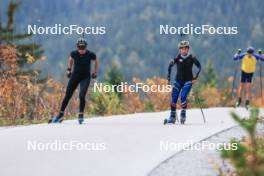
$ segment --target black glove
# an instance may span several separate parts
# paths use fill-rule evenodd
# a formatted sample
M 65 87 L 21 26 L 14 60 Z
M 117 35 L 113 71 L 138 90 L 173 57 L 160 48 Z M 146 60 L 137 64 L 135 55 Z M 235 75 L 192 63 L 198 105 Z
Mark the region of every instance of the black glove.
M 93 78 L 91 79 L 96 79 L 97 75 L 96 72 L 93 72 L 91 77 Z
M 174 64 L 174 60 L 171 60 L 169 64 L 169 66 L 173 66 Z
M 70 78 L 71 76 L 71 69 L 69 67 L 67 70 L 67 77 Z

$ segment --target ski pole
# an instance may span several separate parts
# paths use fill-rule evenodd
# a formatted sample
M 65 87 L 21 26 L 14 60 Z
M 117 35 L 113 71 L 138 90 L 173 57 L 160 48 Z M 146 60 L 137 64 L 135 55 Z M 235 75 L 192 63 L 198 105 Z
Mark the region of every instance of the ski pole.
M 262 87 L 262 66 L 260 61 L 259 73 L 260 79 L 260 86 L 261 100 L 262 104 L 264 104 L 263 102 L 263 98 Z M 258 51 L 259 56 L 260 55 L 262 54 L 262 50 L 260 48 Z
M 234 91 L 235 83 L 236 80 L 238 67 L 239 65 L 235 68 L 235 70 L 233 80 L 231 93 L 231 97 L 233 100 L 233 95 Z M 241 49 L 238 49 L 237 54 L 239 54 L 243 51 Z
M 200 98 L 197 96 L 199 95 L 195 96 L 193 97 L 195 97 L 195 101 L 197 101 L 199 105 L 199 107 L 201 111 L 204 123 L 206 123 L 205 115 L 204 114 L 203 109 Z M 192 92 L 193 94 L 193 91 Z
M 206 122 L 203 110 L 199 97 L 196 97 L 197 100 L 202 114 L 204 123 L 206 123 Z

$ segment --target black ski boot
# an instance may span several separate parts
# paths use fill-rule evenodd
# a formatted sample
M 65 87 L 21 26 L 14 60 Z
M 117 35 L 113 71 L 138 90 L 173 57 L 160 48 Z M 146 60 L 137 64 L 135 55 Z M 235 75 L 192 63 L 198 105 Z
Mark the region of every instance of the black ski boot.
M 78 120 L 79 124 L 83 124 L 84 120 L 84 116 L 83 113 L 80 113 L 78 117 Z
M 54 117 L 50 118 L 48 122 L 49 124 L 52 123 L 60 123 L 64 120 L 63 115 L 63 113 L 60 113 L 60 114 Z
M 245 108 L 248 110 L 250 107 L 250 101 L 248 100 L 246 100 L 245 104 Z
M 169 124 L 175 124 L 175 123 L 177 119 L 177 117 L 176 119 L 177 115 L 176 110 L 175 111 L 171 111 L 170 116 L 169 118 L 164 119 L 163 125 L 164 123 L 164 125 Z
M 239 98 L 235 105 L 235 107 L 239 107 L 241 103 L 242 99 L 240 98 Z
M 184 108 L 181 112 L 180 117 L 181 115 L 180 123 L 183 124 L 185 123 L 186 119 L 186 111 Z

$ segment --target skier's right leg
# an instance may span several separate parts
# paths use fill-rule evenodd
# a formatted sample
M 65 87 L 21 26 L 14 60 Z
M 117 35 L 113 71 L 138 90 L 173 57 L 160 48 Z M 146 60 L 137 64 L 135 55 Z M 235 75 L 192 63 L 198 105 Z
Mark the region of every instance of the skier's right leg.
M 80 79 L 76 76 L 72 76 L 69 81 L 67 87 L 65 96 L 62 102 L 62 104 L 60 109 L 61 113 L 62 111 L 63 113 L 66 108 L 72 96 L 80 81 Z
M 48 123 L 56 123 L 61 122 L 63 121 L 64 111 L 66 108 L 73 94 L 79 83 L 79 78 L 76 76 L 72 75 L 69 81 L 67 86 L 66 93 L 62 102 L 61 108 L 60 109 L 60 113 L 55 117 L 51 119 L 50 119 Z
M 179 94 L 181 90 L 182 86 L 180 82 L 179 81 L 175 81 L 174 85 L 173 83 L 173 88 L 171 96 L 171 103 L 170 105 L 171 109 L 170 116 L 167 120 L 166 118 L 164 123 L 174 123 L 176 119 L 176 105 L 178 100 Z

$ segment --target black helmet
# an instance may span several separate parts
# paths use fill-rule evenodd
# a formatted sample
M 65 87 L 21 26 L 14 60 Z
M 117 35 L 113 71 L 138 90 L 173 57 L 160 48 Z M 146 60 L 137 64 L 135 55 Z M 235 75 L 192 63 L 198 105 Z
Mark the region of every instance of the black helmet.
M 179 50 L 181 48 L 188 47 L 189 49 L 189 42 L 185 40 L 182 41 L 181 40 L 179 44 L 178 45 Z
M 84 38 L 80 38 L 78 39 L 76 44 L 77 48 L 81 48 L 85 49 L 87 45 L 87 42 Z
M 247 49 L 247 53 L 253 54 L 252 53 L 254 52 L 254 48 L 252 47 L 248 47 Z

